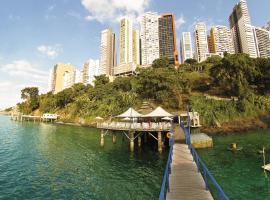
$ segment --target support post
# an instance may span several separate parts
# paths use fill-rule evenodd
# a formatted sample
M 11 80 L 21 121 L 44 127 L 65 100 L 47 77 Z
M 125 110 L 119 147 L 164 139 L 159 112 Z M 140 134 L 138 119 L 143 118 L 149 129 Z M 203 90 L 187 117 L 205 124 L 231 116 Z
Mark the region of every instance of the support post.
M 162 152 L 162 136 L 161 132 L 158 132 L 158 150 L 161 154 Z
M 113 144 L 116 144 L 116 134 L 114 133 L 113 132 L 112 137 Z
M 138 147 L 140 148 L 142 144 L 141 136 L 138 136 Z
M 130 133 L 130 151 L 133 152 L 134 152 L 134 131 L 130 131 L 129 135 Z
M 102 128 L 101 133 L 101 137 L 100 144 L 102 148 L 104 145 L 104 130 Z
M 144 136 L 144 143 L 147 143 L 147 137 L 148 133 L 145 133 Z

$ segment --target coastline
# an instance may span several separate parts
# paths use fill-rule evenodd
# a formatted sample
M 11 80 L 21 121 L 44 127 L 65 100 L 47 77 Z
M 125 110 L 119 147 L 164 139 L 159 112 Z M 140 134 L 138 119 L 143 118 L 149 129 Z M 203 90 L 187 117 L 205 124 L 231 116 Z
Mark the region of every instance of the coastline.
M 207 133 L 207 134 L 215 136 L 216 135 L 221 135 L 240 134 L 244 134 L 250 131 L 251 131 L 270 128 L 270 114 L 263 114 L 256 117 L 249 118 L 236 120 L 228 122 L 221 124 L 218 128 L 217 126 L 213 127 L 204 127 L 204 125 L 201 129 L 201 132 Z

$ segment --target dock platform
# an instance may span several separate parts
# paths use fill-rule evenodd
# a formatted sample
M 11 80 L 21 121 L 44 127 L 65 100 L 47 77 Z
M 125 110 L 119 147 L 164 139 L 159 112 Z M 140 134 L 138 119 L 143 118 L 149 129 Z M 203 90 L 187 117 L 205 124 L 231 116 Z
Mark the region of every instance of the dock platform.
M 213 147 L 213 141 L 212 137 L 211 137 L 204 133 L 194 133 L 193 135 L 192 133 L 190 137 L 192 146 L 197 149 L 200 148 L 209 148 Z
M 186 200 L 213 200 L 211 193 L 205 189 L 205 184 L 203 179 L 197 168 L 195 163 L 189 150 L 187 145 L 183 144 L 174 144 L 171 172 L 169 186 L 170 184 L 170 192 L 167 193 L 166 200 L 177 200 L 181 199 Z

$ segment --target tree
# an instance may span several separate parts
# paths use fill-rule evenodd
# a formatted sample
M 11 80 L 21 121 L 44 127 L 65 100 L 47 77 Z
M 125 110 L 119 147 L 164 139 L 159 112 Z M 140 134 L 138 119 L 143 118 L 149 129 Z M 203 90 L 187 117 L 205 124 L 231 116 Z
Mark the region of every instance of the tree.
M 99 76 L 95 76 L 94 84 L 96 86 L 94 87 L 101 86 L 103 85 L 103 86 L 109 83 L 110 82 L 108 77 L 105 75 L 101 75 Z
M 166 68 L 171 67 L 169 59 L 167 57 L 163 57 L 158 59 L 157 59 L 153 61 L 152 66 L 154 68 Z
M 197 63 L 199 62 L 195 59 L 189 58 L 191 59 L 187 59 L 183 62 L 190 65 L 198 64 Z
M 33 97 L 37 97 L 39 93 L 39 89 L 36 87 L 27 87 L 21 90 L 21 98 L 25 100 L 28 100 Z
M 214 83 L 218 85 L 230 95 L 235 95 L 240 97 L 241 96 L 249 90 L 251 89 L 250 84 L 253 83 L 258 72 L 256 71 L 255 64 L 252 58 L 248 57 L 250 56 L 246 54 L 237 54 L 233 55 L 228 55 L 222 59 L 220 63 L 213 66 L 213 67 L 210 71 L 210 75 L 214 78 Z

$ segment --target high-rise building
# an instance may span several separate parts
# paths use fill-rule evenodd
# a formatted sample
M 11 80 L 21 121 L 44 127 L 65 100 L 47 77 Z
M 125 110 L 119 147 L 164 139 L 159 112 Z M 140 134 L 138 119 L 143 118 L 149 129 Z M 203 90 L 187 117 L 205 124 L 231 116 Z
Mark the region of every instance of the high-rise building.
M 229 28 L 225 26 L 215 26 L 211 28 L 209 38 L 208 36 L 208 40 L 209 52 L 215 54 L 223 54 L 226 52 L 232 54 L 236 53 L 235 52 L 233 40 L 231 32 Z
M 117 62 L 116 55 L 116 38 L 115 33 L 113 33 L 111 28 L 107 29 L 106 29 L 101 32 L 101 47 L 100 66 L 100 74 L 104 74 L 108 76 L 113 76 L 114 67 L 116 66 L 116 60 Z
M 258 56 L 257 53 L 254 34 L 253 29 L 251 25 L 251 22 L 248 10 L 247 1 L 245 0 L 240 0 L 240 1 L 234 8 L 232 13 L 229 18 L 230 26 L 233 36 L 234 44 L 236 53 L 245 53 L 251 55 L 249 56 L 255 58 Z
M 159 19 L 159 47 L 160 57 L 165 57 L 169 59 L 170 63 L 171 64 L 178 65 L 179 63 L 179 56 L 176 44 L 176 39 L 175 18 L 174 14 L 168 13 L 167 14 L 163 14 Z
M 133 30 L 132 43 L 132 47 L 133 59 L 133 63 L 137 65 L 140 65 L 140 35 L 139 30 Z
M 87 61 L 83 66 L 83 76 L 82 81 L 83 79 L 83 84 L 87 85 L 88 84 L 94 85 L 94 82 L 95 76 L 99 76 L 100 74 L 99 68 L 100 68 L 99 64 L 99 60 L 95 60 L 91 59 Z
M 59 63 L 54 66 L 53 70 L 51 70 L 50 75 L 49 86 L 49 90 L 53 92 L 55 94 L 67 88 L 72 86 L 75 82 L 75 69 L 72 65 L 68 64 Z
M 180 48 L 181 50 L 181 63 L 183 63 L 188 59 L 192 59 L 193 57 L 193 51 L 192 46 L 191 33 L 189 32 L 183 32 L 181 38 Z
M 140 24 L 141 28 L 141 55 L 142 65 L 151 65 L 156 58 L 157 60 L 160 56 L 159 47 L 159 27 L 158 22 L 159 16 L 157 13 L 153 12 L 146 12 L 141 18 Z
M 270 32 L 265 29 L 260 28 L 258 27 L 254 27 L 254 34 L 256 35 L 255 39 L 257 48 L 258 48 L 258 56 L 264 58 L 270 58 Z
M 206 27 L 205 23 L 201 22 L 200 22 L 195 25 L 195 41 L 196 53 L 196 57 L 199 63 L 207 59 L 207 57 L 209 54 L 208 44 L 207 37 Z
M 132 41 L 133 35 L 133 27 L 132 20 L 126 17 L 124 17 L 120 22 L 120 65 L 125 64 L 132 62 L 133 62 L 133 39 Z

